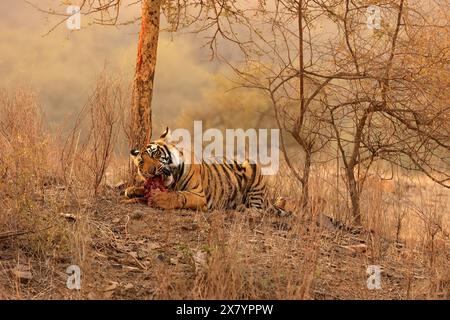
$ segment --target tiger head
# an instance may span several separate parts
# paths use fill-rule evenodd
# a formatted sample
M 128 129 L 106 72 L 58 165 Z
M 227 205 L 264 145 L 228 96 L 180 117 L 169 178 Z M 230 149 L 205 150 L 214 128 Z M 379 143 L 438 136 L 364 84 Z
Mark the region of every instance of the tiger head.
M 130 156 L 132 161 L 137 168 L 139 176 L 144 180 L 151 179 L 163 175 L 166 187 L 173 181 L 172 172 L 173 168 L 177 167 L 183 162 L 182 153 L 171 141 L 170 129 L 166 128 L 160 138 L 152 142 L 146 146 L 140 149 L 132 149 L 130 152 Z

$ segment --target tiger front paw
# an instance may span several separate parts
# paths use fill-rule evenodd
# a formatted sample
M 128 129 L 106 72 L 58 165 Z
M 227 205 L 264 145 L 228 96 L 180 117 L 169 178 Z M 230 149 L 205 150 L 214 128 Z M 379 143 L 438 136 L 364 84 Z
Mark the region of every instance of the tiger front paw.
M 133 186 L 126 188 L 126 189 L 124 193 L 125 198 L 129 199 L 138 198 L 143 198 L 145 195 L 145 191 L 144 187 L 140 187 Z
M 176 192 L 164 192 L 157 189 L 151 192 L 150 201 L 151 205 L 161 209 L 173 209 L 182 208 L 183 204 L 181 200 L 181 196 Z

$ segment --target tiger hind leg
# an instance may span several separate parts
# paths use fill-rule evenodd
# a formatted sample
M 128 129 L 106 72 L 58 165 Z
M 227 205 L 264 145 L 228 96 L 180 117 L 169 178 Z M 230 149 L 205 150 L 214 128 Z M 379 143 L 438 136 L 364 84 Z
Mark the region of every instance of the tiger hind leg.
M 285 210 L 280 206 L 273 204 L 267 200 L 265 195 L 261 192 L 252 192 L 247 196 L 246 207 L 249 208 L 254 209 L 262 213 L 269 213 L 275 215 L 279 217 L 288 217 L 293 214 Z

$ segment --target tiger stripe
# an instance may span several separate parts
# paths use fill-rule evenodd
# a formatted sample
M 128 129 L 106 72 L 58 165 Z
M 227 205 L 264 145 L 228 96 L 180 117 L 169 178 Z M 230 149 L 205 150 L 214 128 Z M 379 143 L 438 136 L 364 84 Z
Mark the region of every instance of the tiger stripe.
M 284 215 L 287 213 L 275 206 L 268 200 L 267 183 L 258 164 L 248 162 L 226 161 L 222 163 L 198 163 L 190 164 L 185 162 L 182 154 L 175 145 L 169 142 L 167 129 L 160 139 L 156 140 L 140 150 L 131 150 L 131 156 L 138 169 L 138 173 L 145 179 L 162 175 L 169 191 L 152 196 L 152 200 L 157 207 L 168 209 L 189 209 L 204 210 L 250 208 L 264 211 L 268 211 Z M 142 191 L 137 193 L 142 194 Z

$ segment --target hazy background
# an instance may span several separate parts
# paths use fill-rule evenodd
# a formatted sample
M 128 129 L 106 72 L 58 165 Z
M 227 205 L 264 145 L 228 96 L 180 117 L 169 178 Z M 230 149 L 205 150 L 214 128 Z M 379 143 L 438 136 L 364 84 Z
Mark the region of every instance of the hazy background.
M 44 35 L 63 18 L 59 16 L 52 16 L 41 12 L 23 0 L 1 0 L 0 5 L 0 87 L 8 89 L 23 86 L 33 89 L 38 96 L 50 127 L 58 126 L 62 123 L 69 123 L 75 114 L 85 103 L 89 94 L 94 88 L 96 79 L 104 70 L 120 78 L 125 87 L 130 88 L 134 72 L 139 22 L 125 26 L 114 27 L 108 26 L 90 25 L 91 19 L 83 15 L 81 19 L 81 31 L 69 31 L 64 23 L 47 35 Z M 163 125 L 172 121 L 179 110 L 195 110 L 196 106 L 205 107 L 204 97 L 216 87 L 217 79 L 222 79 L 225 67 L 216 61 L 210 61 L 208 48 L 201 48 L 205 41 L 204 36 L 189 34 L 171 34 L 164 32 L 160 34 L 153 106 L 155 135 Z M 44 10 L 51 9 L 64 13 L 69 1 L 42 1 L 30 0 Z M 121 16 L 124 21 L 140 16 L 140 4 L 123 8 Z

